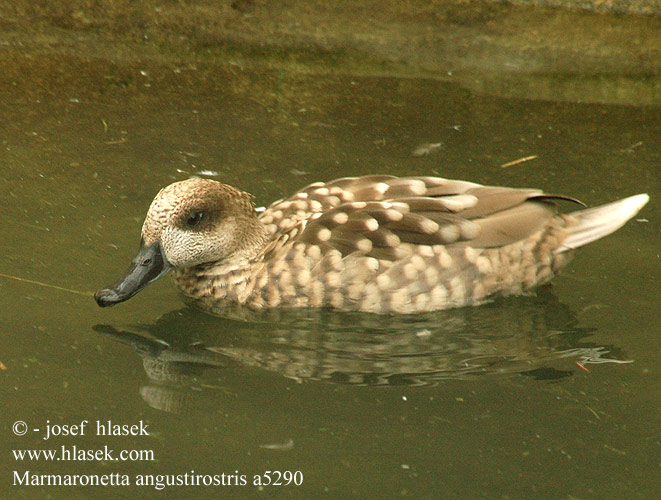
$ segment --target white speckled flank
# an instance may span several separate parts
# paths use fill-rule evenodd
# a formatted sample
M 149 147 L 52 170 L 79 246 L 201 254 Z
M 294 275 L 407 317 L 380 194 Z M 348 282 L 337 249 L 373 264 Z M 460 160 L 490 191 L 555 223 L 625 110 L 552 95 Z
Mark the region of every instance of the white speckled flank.
M 170 185 L 159 192 L 149 210 L 142 230 L 143 246 L 159 247 L 167 268 L 172 268 L 176 285 L 187 295 L 210 304 L 234 303 L 254 307 L 327 307 L 376 313 L 411 313 L 479 304 L 493 296 L 522 293 L 550 280 L 569 259 L 572 249 L 615 230 L 636 214 L 648 199 L 644 194 L 608 205 L 564 215 L 557 213 L 555 201 L 575 199 L 544 194 L 541 190 L 483 186 L 469 182 L 430 177 L 399 177 L 378 175 L 313 183 L 286 199 L 275 202 L 259 216 L 255 213 L 250 195 L 215 181 L 195 178 Z

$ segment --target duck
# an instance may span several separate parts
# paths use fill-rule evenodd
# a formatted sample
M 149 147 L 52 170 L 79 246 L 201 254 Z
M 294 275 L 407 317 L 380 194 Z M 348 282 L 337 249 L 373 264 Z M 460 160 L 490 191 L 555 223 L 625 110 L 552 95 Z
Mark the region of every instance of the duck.
M 550 281 L 570 260 L 576 249 L 618 230 L 650 200 L 648 194 L 639 194 L 590 209 L 572 197 L 545 193 L 538 189 L 489 186 L 467 181 L 432 177 L 398 177 L 390 175 L 374 175 L 315 182 L 257 212 L 251 194 L 212 179 L 195 177 L 170 184 L 159 191 L 149 208 L 142 227 L 139 253 L 116 283 L 96 291 L 95 300 L 102 308 L 128 300 L 151 283 L 170 273 L 177 288 L 187 297 L 200 304 L 258 309 L 287 308 L 323 308 L 381 314 L 410 314 L 482 304 L 498 296 L 534 293 L 534 289 Z M 582 209 L 565 214 L 557 207 L 564 202 L 582 205 Z

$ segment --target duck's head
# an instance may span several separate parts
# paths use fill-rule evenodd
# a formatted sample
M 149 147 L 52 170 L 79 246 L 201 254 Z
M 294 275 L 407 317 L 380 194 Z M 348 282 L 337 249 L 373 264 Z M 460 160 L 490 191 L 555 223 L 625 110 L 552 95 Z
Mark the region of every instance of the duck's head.
M 143 225 L 139 252 L 124 275 L 115 283 L 96 292 L 95 299 L 100 307 L 113 305 L 128 299 L 152 282 L 163 276 L 172 268 L 185 268 L 207 263 L 222 262 L 243 254 L 261 243 L 263 237 L 250 195 L 232 187 L 209 179 L 192 178 L 187 180 L 174 183 L 162 189 L 152 202 Z

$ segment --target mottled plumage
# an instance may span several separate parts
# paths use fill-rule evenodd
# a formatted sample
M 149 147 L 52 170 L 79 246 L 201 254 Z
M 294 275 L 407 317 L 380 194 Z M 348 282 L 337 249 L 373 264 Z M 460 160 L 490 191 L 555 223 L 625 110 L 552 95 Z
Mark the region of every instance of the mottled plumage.
M 576 200 L 535 190 L 484 186 L 470 182 L 430 177 L 400 177 L 377 175 L 313 183 L 284 200 L 275 201 L 259 217 L 255 212 L 249 195 L 217 181 L 195 178 L 173 184 L 161 190 L 152 203 L 143 226 L 141 252 L 124 278 L 95 295 L 101 306 L 122 302 L 172 268 L 176 285 L 186 295 L 214 307 L 226 303 L 261 308 L 286 307 L 328 307 L 377 313 L 413 313 L 482 303 L 494 295 L 519 294 L 549 281 L 570 258 L 573 249 L 617 230 L 648 201 L 647 195 L 638 195 L 600 207 L 559 215 L 554 200 Z

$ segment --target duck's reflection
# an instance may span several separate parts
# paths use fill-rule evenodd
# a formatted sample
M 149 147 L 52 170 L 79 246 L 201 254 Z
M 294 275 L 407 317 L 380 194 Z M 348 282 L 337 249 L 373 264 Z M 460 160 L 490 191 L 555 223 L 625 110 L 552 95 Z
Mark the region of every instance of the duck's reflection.
M 381 316 L 320 310 L 284 310 L 256 313 L 244 309 L 214 311 L 226 317 L 222 319 L 188 308 L 166 314 L 153 324 L 140 327 L 141 333 L 118 330 L 111 326 L 99 325 L 95 329 L 133 347 L 142 358 L 150 383 L 141 388 L 142 396 L 151 406 L 172 412 L 186 405 L 190 387 L 203 371 L 239 365 L 260 367 L 291 378 L 319 380 L 343 384 L 372 385 L 429 384 L 445 379 L 462 379 L 523 373 L 544 379 L 565 377 L 572 374 L 571 364 L 552 363 L 562 358 L 572 358 L 580 362 L 612 361 L 620 356 L 612 346 L 600 346 L 586 341 L 591 329 L 578 327 L 575 315 L 548 291 L 543 291 L 536 296 L 506 299 L 482 306 L 410 316 Z

